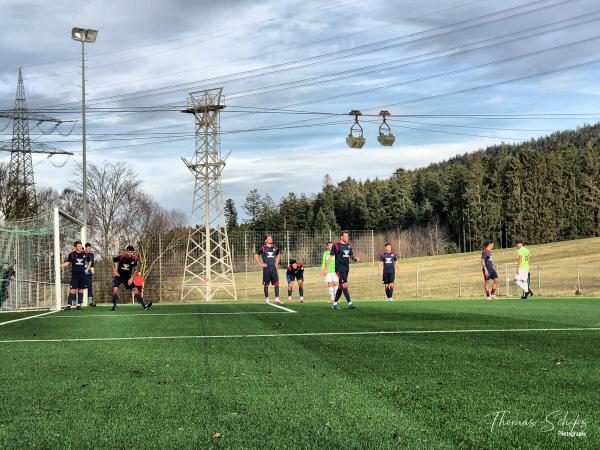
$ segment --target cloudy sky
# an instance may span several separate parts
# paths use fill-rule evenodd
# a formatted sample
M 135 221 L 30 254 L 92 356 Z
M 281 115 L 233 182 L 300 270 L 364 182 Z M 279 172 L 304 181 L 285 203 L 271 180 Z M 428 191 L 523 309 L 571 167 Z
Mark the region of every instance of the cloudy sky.
M 253 187 L 278 199 L 290 191 L 309 194 L 318 191 L 326 172 L 338 181 L 349 175 L 362 179 L 389 176 L 397 167 L 413 168 L 496 143 L 515 142 L 600 120 L 598 75 L 600 71 L 600 5 L 594 0 L 505 0 L 441 0 L 434 2 L 411 0 L 253 1 L 158 0 L 54 2 L 0 0 L 0 110 L 13 107 L 18 68 L 22 67 L 29 107 L 60 118 L 80 120 L 80 47 L 69 38 L 72 26 L 100 29 L 96 44 L 86 46 L 89 150 L 90 162 L 119 161 L 134 167 L 143 182 L 143 187 L 164 206 L 190 210 L 193 180 L 180 158 L 193 155 L 193 117 L 178 112 L 189 92 L 222 86 L 227 106 L 222 115 L 222 152 L 231 153 L 223 176 L 224 196 L 234 198 L 240 211 L 246 192 Z M 80 122 L 73 129 L 66 123 L 48 136 L 49 126 L 32 124 L 32 138 L 76 153 L 61 169 L 53 166 L 66 162 L 62 156 L 54 158 L 54 165 L 41 155 L 34 158 L 37 184 L 62 189 L 77 175 L 73 170 L 81 157 Z M 353 120 L 344 114 L 354 108 L 375 116 L 383 108 L 393 113 L 391 124 L 397 139 L 395 147 L 380 147 L 377 141 L 377 117 L 364 117 L 366 144 L 362 150 L 347 150 L 344 139 Z M 3 140 L 10 139 L 11 125 L 0 118 L 0 128 Z M 140 112 L 139 108 L 160 106 L 159 110 Z M 0 155 L 0 161 L 7 163 L 8 155 Z

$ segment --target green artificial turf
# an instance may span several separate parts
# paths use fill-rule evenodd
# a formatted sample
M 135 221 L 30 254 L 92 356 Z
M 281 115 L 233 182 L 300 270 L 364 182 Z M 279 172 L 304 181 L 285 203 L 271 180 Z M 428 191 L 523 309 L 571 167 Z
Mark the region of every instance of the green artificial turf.
M 293 314 L 263 304 L 155 305 L 148 313 L 132 306 L 122 306 L 113 314 L 108 307 L 62 312 L 0 327 L 0 448 L 169 448 L 600 448 L 600 359 L 599 330 L 545 331 L 480 331 L 561 328 L 600 328 L 600 299 L 534 299 L 529 301 L 507 300 L 361 302 L 356 310 L 331 311 L 325 303 L 292 304 Z M 585 431 L 586 437 L 559 436 L 558 431 Z M 491 429 L 496 412 L 505 411 L 504 421 Z M 165 339 L 116 340 L 114 338 L 169 337 Z M 387 331 L 401 334 L 334 334 Z M 437 333 L 403 333 L 407 331 L 442 331 Z M 474 332 L 446 332 L 453 330 L 481 330 Z M 0 322 L 17 317 L 0 316 Z

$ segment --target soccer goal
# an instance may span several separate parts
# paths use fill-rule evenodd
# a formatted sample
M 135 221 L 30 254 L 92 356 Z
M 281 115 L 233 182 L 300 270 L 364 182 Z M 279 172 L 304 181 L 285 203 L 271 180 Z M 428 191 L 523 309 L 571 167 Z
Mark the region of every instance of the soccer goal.
M 69 268 L 61 272 L 61 262 L 72 249 L 73 241 L 84 238 L 83 223 L 56 208 L 53 211 L 22 220 L 0 221 L 0 311 L 18 311 L 60 309 L 68 294 Z

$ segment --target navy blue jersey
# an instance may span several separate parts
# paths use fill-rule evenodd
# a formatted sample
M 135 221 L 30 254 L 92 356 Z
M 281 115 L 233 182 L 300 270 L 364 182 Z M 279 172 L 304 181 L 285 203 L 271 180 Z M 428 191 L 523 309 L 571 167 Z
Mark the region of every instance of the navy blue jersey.
M 397 260 L 397 254 L 394 252 L 383 252 L 380 256 L 380 261 L 384 262 L 383 263 L 383 273 L 395 273 L 395 263 Z
M 292 275 L 296 276 L 298 275 L 302 276 L 304 271 L 304 267 L 303 267 L 302 263 L 298 262 L 296 263 L 297 267 L 295 268 L 291 265 L 287 267 L 287 275 Z
M 85 267 L 86 253 L 82 252 L 73 251 L 68 255 L 67 260 L 71 265 L 72 272 L 72 276 L 83 276 L 85 272 Z
M 94 267 L 95 258 L 94 253 L 93 253 L 89 252 L 91 253 L 86 253 L 86 258 L 85 262 L 86 268 L 91 261 L 90 268 L 90 269 Z M 86 270 L 86 275 L 92 275 L 94 271 L 90 270 Z
M 118 255 L 113 258 L 113 262 L 117 264 L 117 270 L 121 279 L 127 279 L 127 280 L 131 278 L 138 263 L 138 259 L 136 255 L 131 256 L 127 255 Z
M 335 258 L 335 267 L 337 273 L 341 269 L 345 270 L 349 270 L 350 259 L 354 260 L 355 258 L 353 252 L 352 247 L 350 243 L 344 243 L 340 241 L 334 244 L 329 254 Z
M 264 245 L 257 249 L 257 254 L 262 257 L 262 261 L 267 264 L 267 267 L 276 267 L 276 258 L 280 252 L 277 246 L 273 245 L 270 246 Z
M 487 271 L 494 270 L 495 270 L 494 267 L 493 263 L 491 250 L 484 249 L 482 253 L 482 257 L 480 258 L 484 261 L 485 267 L 489 270 Z

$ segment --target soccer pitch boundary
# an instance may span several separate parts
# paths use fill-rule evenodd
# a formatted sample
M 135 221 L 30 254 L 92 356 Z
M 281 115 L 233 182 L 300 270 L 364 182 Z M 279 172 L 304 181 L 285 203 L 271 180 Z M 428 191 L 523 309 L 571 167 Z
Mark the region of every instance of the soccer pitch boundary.
M 600 331 L 600 327 L 574 327 L 572 328 L 525 328 L 503 329 L 466 329 L 444 330 L 411 330 L 377 331 L 335 332 L 278 333 L 270 334 L 240 334 L 218 335 L 141 336 L 121 337 L 89 338 L 68 338 L 46 339 L 26 339 L 0 340 L 0 344 L 21 343 L 52 343 L 75 342 L 97 342 L 159 340 L 183 340 L 206 339 L 242 339 L 265 338 L 302 337 L 359 336 L 413 335 L 442 334 L 502 333 L 554 332 Z

